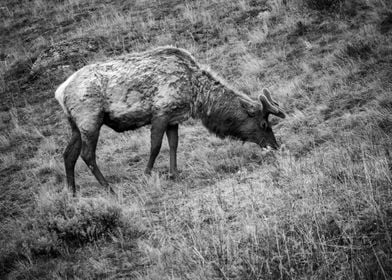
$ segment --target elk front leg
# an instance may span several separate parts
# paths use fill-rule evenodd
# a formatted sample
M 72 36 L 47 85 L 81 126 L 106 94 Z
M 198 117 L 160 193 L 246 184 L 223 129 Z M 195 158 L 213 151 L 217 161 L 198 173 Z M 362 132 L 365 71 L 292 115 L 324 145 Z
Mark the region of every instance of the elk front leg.
M 178 173 L 177 166 L 177 157 L 178 137 L 178 124 L 174 124 L 176 125 L 169 125 L 167 128 L 166 133 L 168 140 L 170 151 L 170 167 L 169 176 L 170 178 L 174 178 L 176 177 Z
M 145 170 L 145 174 L 150 174 L 156 159 L 160 151 L 162 142 L 162 139 L 167 127 L 168 121 L 164 118 L 155 118 L 157 119 L 153 119 L 151 129 L 151 144 L 150 157 Z

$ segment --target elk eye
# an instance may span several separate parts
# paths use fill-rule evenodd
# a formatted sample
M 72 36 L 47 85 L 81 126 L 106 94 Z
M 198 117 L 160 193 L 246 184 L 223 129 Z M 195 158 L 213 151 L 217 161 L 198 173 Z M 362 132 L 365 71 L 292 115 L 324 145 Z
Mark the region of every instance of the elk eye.
M 247 110 L 247 112 L 248 116 L 252 118 L 256 116 L 256 112 L 252 110 Z
M 268 124 L 266 120 L 262 120 L 260 124 L 260 125 L 263 130 L 266 130 L 268 128 Z

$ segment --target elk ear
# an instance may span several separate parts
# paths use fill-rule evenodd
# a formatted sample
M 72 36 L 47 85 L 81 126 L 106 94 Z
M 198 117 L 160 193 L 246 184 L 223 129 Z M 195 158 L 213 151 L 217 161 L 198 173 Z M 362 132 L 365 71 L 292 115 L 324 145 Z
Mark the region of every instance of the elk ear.
M 283 111 L 279 106 L 277 102 L 272 99 L 271 96 L 270 92 L 266 89 L 264 87 L 263 92 L 263 93 L 259 95 L 259 99 L 262 105 L 263 105 L 263 109 L 267 112 L 275 115 L 282 118 L 285 118 L 285 115 Z
M 244 99 L 240 99 L 241 106 L 242 106 L 250 117 L 254 117 L 256 115 L 258 108 L 257 104 L 251 103 L 252 102 Z

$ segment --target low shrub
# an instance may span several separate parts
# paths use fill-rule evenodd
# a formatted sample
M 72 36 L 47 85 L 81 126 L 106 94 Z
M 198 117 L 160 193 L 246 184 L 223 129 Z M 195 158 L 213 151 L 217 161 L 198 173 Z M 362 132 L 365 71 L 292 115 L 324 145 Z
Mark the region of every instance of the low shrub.
M 308 0 L 304 1 L 306 6 L 311 9 L 319 11 L 333 11 L 337 10 L 341 7 L 344 2 L 344 0 Z
M 46 227 L 48 231 L 55 234 L 64 243 L 71 246 L 80 246 L 88 242 L 92 242 L 108 236 L 116 231 L 122 225 L 121 216 L 121 208 L 113 203 L 103 198 L 82 198 L 75 201 L 70 199 L 66 196 L 57 196 L 42 202 L 39 217 L 41 225 Z
M 6 221 L 0 228 L 0 272 L 0 276 L 4 273 L 11 271 L 16 264 L 22 262 L 32 263 L 37 258 L 41 256 L 46 257 L 56 257 L 60 255 L 65 251 L 69 252 L 69 249 L 76 248 L 115 235 L 119 232 L 121 226 L 125 229 L 121 232 L 123 234 L 131 230 L 123 217 L 121 207 L 104 198 L 88 198 L 72 199 L 65 193 L 46 193 L 38 199 L 38 204 L 36 210 L 27 217 Z

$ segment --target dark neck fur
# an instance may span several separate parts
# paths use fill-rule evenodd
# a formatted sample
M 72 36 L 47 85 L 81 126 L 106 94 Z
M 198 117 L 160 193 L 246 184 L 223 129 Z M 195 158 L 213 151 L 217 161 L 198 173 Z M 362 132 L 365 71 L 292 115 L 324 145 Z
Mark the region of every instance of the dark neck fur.
M 213 76 L 210 72 L 203 70 L 198 76 L 196 81 L 194 83 L 194 89 L 196 92 L 196 99 L 193 110 L 192 115 L 195 118 L 201 119 L 204 126 L 210 131 L 214 133 L 219 137 L 223 138 L 229 136 L 243 140 L 246 140 L 240 129 L 242 124 L 247 117 L 247 114 L 241 105 L 240 98 L 251 99 L 232 89 L 219 79 Z

